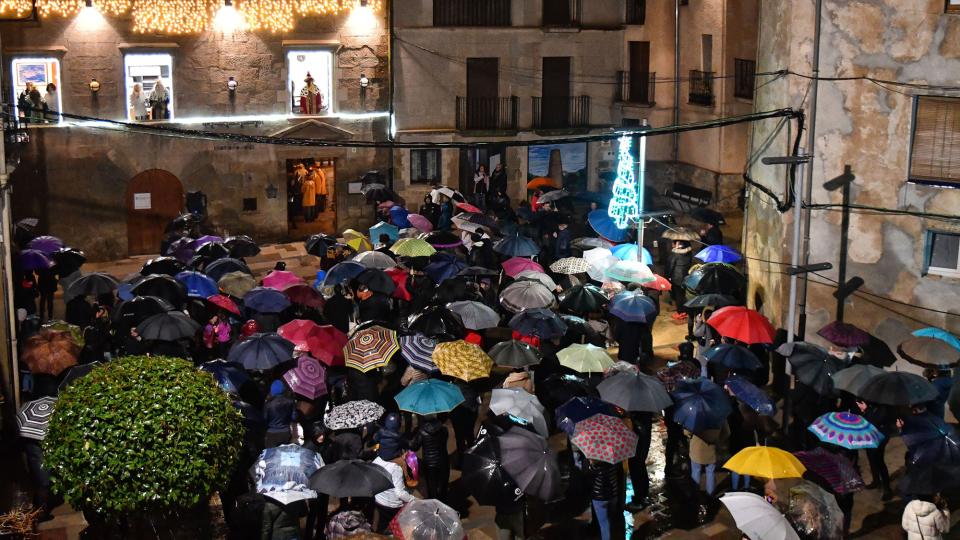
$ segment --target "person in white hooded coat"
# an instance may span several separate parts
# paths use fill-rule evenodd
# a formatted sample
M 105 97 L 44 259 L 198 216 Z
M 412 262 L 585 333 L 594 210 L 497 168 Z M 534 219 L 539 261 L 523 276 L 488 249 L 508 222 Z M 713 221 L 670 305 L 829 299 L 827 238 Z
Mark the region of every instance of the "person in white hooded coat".
M 949 531 L 950 523 L 950 517 L 949 510 L 937 504 L 939 497 L 935 497 L 933 502 L 921 499 L 915 499 L 907 504 L 903 513 L 901 525 L 907 535 L 907 540 L 942 540 Z

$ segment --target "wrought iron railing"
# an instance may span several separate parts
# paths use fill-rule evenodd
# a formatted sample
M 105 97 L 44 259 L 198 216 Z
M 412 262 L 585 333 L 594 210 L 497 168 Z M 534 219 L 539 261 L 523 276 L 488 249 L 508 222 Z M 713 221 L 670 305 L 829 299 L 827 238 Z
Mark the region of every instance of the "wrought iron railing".
M 503 97 L 467 97 L 457 96 L 456 101 L 456 127 L 457 131 L 480 130 L 517 130 L 517 125 L 519 104 L 517 96 Z
M 652 72 L 641 72 L 619 71 L 617 73 L 618 101 L 632 103 L 647 105 L 651 105 L 655 103 L 656 73 Z
M 532 97 L 533 111 L 533 129 L 573 128 L 590 127 L 590 96 L 571 96 L 569 97 Z
M 689 102 L 693 104 L 711 106 L 715 105 L 714 82 L 714 72 L 695 70 L 691 70 L 689 81 Z

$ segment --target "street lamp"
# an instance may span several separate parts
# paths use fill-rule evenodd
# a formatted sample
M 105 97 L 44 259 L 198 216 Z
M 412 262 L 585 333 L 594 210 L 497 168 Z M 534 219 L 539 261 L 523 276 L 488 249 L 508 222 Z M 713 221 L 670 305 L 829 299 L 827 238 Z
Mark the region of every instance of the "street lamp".
M 365 74 L 361 74 L 359 79 L 360 93 L 360 102 L 361 110 L 366 111 L 366 94 L 370 81 Z

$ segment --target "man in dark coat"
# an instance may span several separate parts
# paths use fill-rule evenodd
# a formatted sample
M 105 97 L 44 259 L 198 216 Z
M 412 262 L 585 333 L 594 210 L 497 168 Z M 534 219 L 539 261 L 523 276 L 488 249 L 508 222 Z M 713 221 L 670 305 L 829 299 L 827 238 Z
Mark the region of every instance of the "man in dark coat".
M 349 333 L 349 324 L 353 311 L 353 301 L 346 296 L 341 285 L 337 285 L 334 289 L 334 294 L 325 303 L 323 309 L 324 318 L 333 326 L 344 333 Z
M 687 275 L 692 264 L 692 249 L 689 242 L 681 241 L 675 241 L 667 267 L 667 275 L 672 285 L 671 294 L 677 311 L 673 316 L 674 319 L 683 320 L 687 315 L 681 312 L 682 307 L 686 300 L 685 291 L 683 286 L 683 282 Z

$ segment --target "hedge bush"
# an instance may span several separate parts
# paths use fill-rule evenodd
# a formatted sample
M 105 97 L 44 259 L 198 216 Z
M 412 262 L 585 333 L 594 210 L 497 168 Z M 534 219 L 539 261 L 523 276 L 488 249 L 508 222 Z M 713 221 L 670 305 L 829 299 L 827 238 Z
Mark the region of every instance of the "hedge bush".
M 194 507 L 226 483 L 237 462 L 243 435 L 242 417 L 211 377 L 184 360 L 161 357 L 123 357 L 95 369 L 90 374 L 77 380 L 60 394 L 43 446 L 46 466 L 51 472 L 53 489 L 62 494 L 73 507 L 113 516 Z

